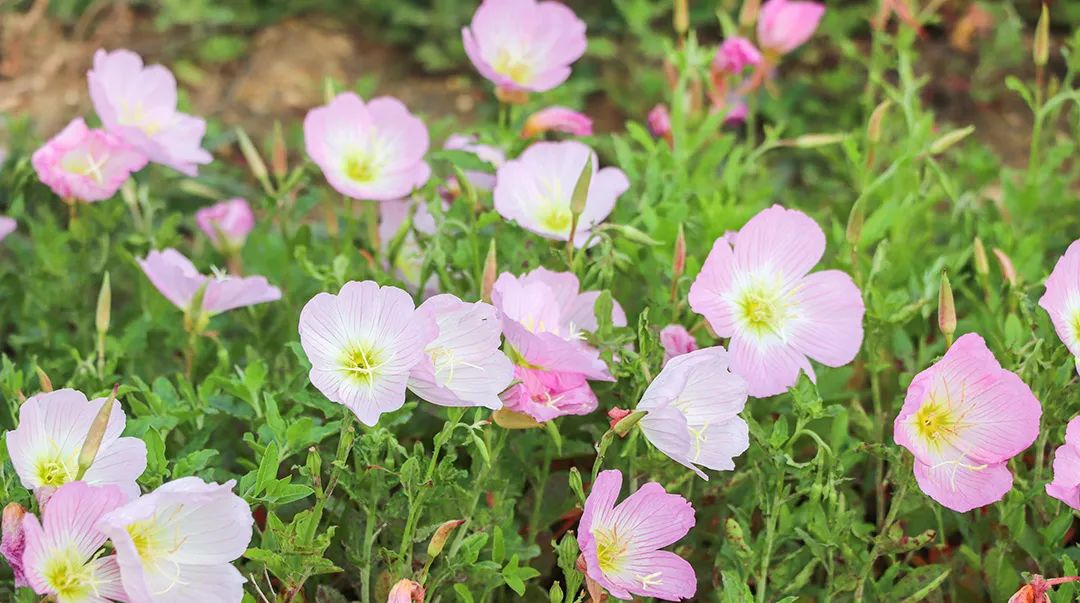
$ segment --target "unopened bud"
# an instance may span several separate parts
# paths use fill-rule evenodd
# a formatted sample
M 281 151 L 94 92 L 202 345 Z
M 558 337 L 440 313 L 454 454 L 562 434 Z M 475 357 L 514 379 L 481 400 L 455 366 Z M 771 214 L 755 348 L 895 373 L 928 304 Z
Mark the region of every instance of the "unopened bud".
M 993 248 L 992 251 L 1000 267 L 1003 276 L 1010 286 L 1016 286 L 1018 282 L 1018 276 L 1015 268 L 1009 256 L 999 248 Z
M 539 428 L 541 424 L 528 415 L 511 410 L 504 407 L 493 412 L 492 417 L 493 421 L 502 428 L 515 430 Z
M 686 258 L 686 244 L 684 228 L 681 222 L 678 227 L 676 240 L 675 240 L 673 256 L 673 273 L 676 281 L 682 276 L 685 270 Z
M 93 421 L 85 439 L 78 458 L 78 472 L 76 477 L 77 481 L 82 478 L 93 463 L 95 459 L 107 429 L 112 410 L 118 391 L 117 383 L 109 396 L 103 403 Z
M 235 130 L 237 136 L 240 149 L 253 175 L 267 191 L 268 193 L 272 191 L 270 187 L 268 178 L 269 174 L 267 167 L 251 140 L 242 128 L 237 127 Z
M 641 420 L 648 412 L 642 410 L 631 412 L 615 422 L 613 418 L 613 424 L 610 428 L 620 437 L 626 437 L 629 433 Z
M 23 529 L 23 518 L 26 514 L 26 509 L 17 503 L 13 502 L 3 508 L 2 527 L 2 533 L 0 533 L 0 553 L 7 561 L 13 571 L 14 577 L 14 586 L 19 587 L 29 586 L 24 573 L 23 559 L 26 546 L 25 539 L 25 533 Z
M 951 287 L 947 274 L 943 271 L 941 277 L 939 292 L 938 319 L 939 330 L 946 336 L 946 341 L 951 344 L 953 334 L 955 333 L 957 322 L 953 293 Z
M 53 391 L 53 385 L 50 378 L 40 366 L 35 366 L 35 370 L 40 384 L 41 391 L 47 393 Z
M 856 247 L 859 243 L 861 239 L 861 235 L 865 220 L 864 200 L 861 196 L 853 205 L 850 211 L 846 228 L 846 239 L 849 245 Z
M 417 582 L 407 579 L 402 579 L 395 584 L 391 589 L 388 596 L 387 603 L 423 603 L 425 596 L 425 589 Z
M 570 489 L 577 495 L 579 502 L 584 503 L 586 497 L 584 493 L 582 478 L 579 470 L 575 467 L 571 467 L 568 479 Z
M 571 212 L 576 216 L 580 216 L 585 209 L 594 168 L 593 163 L 593 155 L 590 154 L 587 158 L 573 190 L 571 202 Z
M 941 136 L 931 144 L 929 151 L 930 155 L 937 155 L 942 153 L 974 132 L 975 126 L 968 126 L 963 128 L 953 130 Z
M 271 168 L 275 177 L 280 182 L 286 178 L 288 170 L 287 149 L 280 120 L 274 122 L 271 157 Z
M 487 303 L 491 303 L 494 285 L 497 278 L 497 274 L 498 268 L 497 263 L 496 240 L 492 238 L 489 245 L 489 249 L 485 261 L 482 275 L 481 292 L 481 300 Z
M 741 8 L 739 16 L 739 25 L 741 29 L 747 30 L 753 27 L 757 20 L 760 7 L 760 0 L 745 0 Z
M 976 236 L 973 243 L 973 258 L 974 268 L 977 274 L 984 276 L 989 273 L 988 257 L 982 240 Z
M 106 272 L 100 289 L 96 309 L 95 322 L 96 330 L 99 335 L 103 335 L 109 330 L 111 307 L 111 290 L 109 274 L 110 273 Z
M 1047 4 L 1043 2 L 1040 17 L 1037 25 L 1033 43 L 1033 56 L 1034 64 L 1039 67 L 1043 67 L 1047 64 L 1049 56 L 1049 13 Z
M 674 5 L 673 25 L 675 30 L 680 36 L 685 35 L 689 28 L 689 13 L 688 0 L 675 0 Z
M 875 144 L 879 142 L 881 138 L 883 120 L 892 104 L 891 100 L 884 100 L 873 111 L 868 122 L 867 129 L 867 136 L 870 143 Z
M 840 143 L 847 139 L 848 134 L 809 134 L 800 136 L 785 143 L 785 146 L 808 149 Z
M 458 527 L 465 523 L 465 520 L 452 520 L 443 523 L 438 527 L 430 541 L 427 548 L 427 553 L 429 558 L 433 559 L 441 553 L 450 534 Z

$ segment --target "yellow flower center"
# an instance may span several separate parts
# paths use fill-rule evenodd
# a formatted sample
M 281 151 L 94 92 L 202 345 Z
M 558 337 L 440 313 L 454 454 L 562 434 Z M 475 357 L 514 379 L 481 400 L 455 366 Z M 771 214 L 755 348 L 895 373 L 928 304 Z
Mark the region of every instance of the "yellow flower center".
M 543 209 L 539 220 L 542 226 L 546 229 L 555 232 L 568 232 L 572 221 L 572 213 L 568 207 L 548 205 Z
M 504 49 L 500 51 L 492 65 L 495 72 L 506 77 L 517 84 L 525 84 L 532 78 L 532 67 L 523 57 Z
M 925 441 L 931 444 L 938 444 L 954 435 L 956 426 L 958 422 L 952 411 L 941 403 L 931 398 L 921 406 L 912 419 L 912 423 L 919 436 Z
M 597 556 L 599 567 L 604 574 L 616 572 L 620 568 L 622 559 L 621 559 L 627 548 L 628 542 L 623 538 L 614 530 L 595 530 L 594 533 L 597 549 Z
M 39 460 L 35 468 L 35 473 L 40 485 L 58 487 L 74 480 L 78 471 L 77 457 L 65 459 L 54 453 L 52 456 L 45 457 Z
M 377 170 L 374 159 L 370 155 L 362 154 L 356 154 L 351 156 L 346 160 L 345 171 L 346 176 L 351 180 L 361 183 L 369 183 L 376 180 L 378 170 Z
M 351 379 L 363 385 L 370 386 L 374 381 L 379 369 L 385 362 L 382 351 L 369 344 L 361 344 L 354 347 L 346 353 L 342 363 L 342 370 L 346 371 Z
M 736 314 L 745 328 L 758 335 L 764 335 L 770 333 L 779 334 L 783 329 L 785 323 L 790 314 L 790 305 L 779 284 L 772 286 L 761 283 L 756 283 L 743 290 L 736 300 Z
M 81 600 L 90 596 L 94 590 L 94 578 L 92 570 L 81 557 L 78 550 L 73 546 L 69 546 L 63 549 L 58 550 L 46 560 L 42 569 L 42 577 L 51 590 L 55 592 L 60 600 Z

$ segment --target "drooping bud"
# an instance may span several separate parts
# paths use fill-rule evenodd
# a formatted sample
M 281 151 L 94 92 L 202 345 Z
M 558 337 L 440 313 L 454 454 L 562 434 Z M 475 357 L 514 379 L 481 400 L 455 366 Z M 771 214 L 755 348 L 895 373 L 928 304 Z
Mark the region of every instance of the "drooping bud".
M 940 331 L 945 335 L 947 346 L 951 346 L 957 324 L 957 320 L 953 294 L 947 274 L 943 271 L 941 277 L 939 290 L 938 323 Z
M 414 581 L 407 579 L 402 579 L 395 584 L 391 589 L 388 596 L 387 603 L 423 603 L 425 596 L 425 590 L 422 585 Z
M 0 533 L 0 553 L 6 560 L 12 569 L 14 576 L 14 587 L 25 587 L 29 586 L 23 570 L 23 556 L 25 549 L 25 534 L 23 530 L 23 519 L 27 510 L 18 503 L 12 502 L 3 509 L 2 526 L 2 533 Z
M 482 275 L 481 292 L 481 300 L 487 303 L 491 303 L 494 284 L 497 279 L 497 263 L 496 240 L 492 238 L 489 245 L 489 249 L 485 261 Z
M 109 420 L 118 391 L 118 384 L 115 384 L 111 393 L 102 405 L 94 419 L 84 441 L 78 459 L 78 470 L 75 480 L 80 480 L 93 463 L 95 459 L 108 426 Z
M 1003 276 L 1010 286 L 1016 286 L 1018 282 L 1018 276 L 1014 265 L 1008 255 L 1000 249 L 995 247 L 992 251 L 1000 267 Z
M 973 262 L 976 273 L 982 276 L 986 276 L 989 272 L 988 259 L 984 245 L 980 237 L 976 236 L 973 243 Z
M 1047 4 L 1043 2 L 1040 17 L 1036 29 L 1033 42 L 1033 58 L 1034 64 L 1038 67 L 1042 67 L 1047 64 L 1049 56 L 1049 13 Z
M 929 152 L 932 155 L 937 155 L 942 153 L 974 132 L 975 126 L 967 126 L 963 128 L 953 130 L 943 135 L 937 139 L 930 145 Z
M 450 534 L 458 527 L 465 523 L 465 520 L 452 520 L 443 523 L 437 529 L 428 544 L 427 551 L 429 558 L 433 559 L 441 553 Z

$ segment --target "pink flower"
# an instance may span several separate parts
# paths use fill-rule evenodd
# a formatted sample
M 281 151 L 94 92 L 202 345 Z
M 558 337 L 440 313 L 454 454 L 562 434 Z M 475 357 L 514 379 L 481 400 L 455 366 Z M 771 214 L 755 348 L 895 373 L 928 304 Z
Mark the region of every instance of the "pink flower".
M 153 285 L 171 302 L 185 312 L 197 312 L 207 318 L 232 309 L 280 300 L 282 291 L 268 283 L 264 276 L 241 277 L 221 275 L 206 276 L 198 272 L 190 260 L 174 249 L 169 248 L 162 251 L 152 251 L 144 258 L 136 260 Z M 191 307 L 200 289 L 204 289 L 201 306 L 197 308 Z
M 238 251 L 243 245 L 248 235 L 254 226 L 254 215 L 250 206 L 247 201 L 241 198 L 234 198 L 198 210 L 195 215 L 196 221 L 199 227 L 206 235 L 217 249 L 229 253 Z
M 0 216 L 0 241 L 1 241 L 16 230 L 17 226 L 17 222 L 12 218 L 4 216 Z
M 366 425 L 374 426 L 382 413 L 396 410 L 404 404 L 406 386 L 411 372 L 425 357 L 425 349 L 438 335 L 438 327 L 427 316 L 416 313 L 412 298 L 403 290 L 390 286 L 381 287 L 373 281 L 350 282 L 343 286 L 338 295 L 319 293 L 306 304 L 301 313 L 299 327 L 301 344 L 312 366 L 309 375 L 312 384 L 330 400 L 345 405 Z
M 246 581 L 231 562 L 243 555 L 252 537 L 253 516 L 246 502 L 231 491 L 236 482 L 230 481 L 223 484 L 207 483 L 197 477 L 184 477 L 167 483 L 105 515 L 97 525 L 114 544 L 123 587 L 131 601 L 171 603 L 194 602 L 239 602 L 243 597 L 242 585 Z
M 44 508 L 41 523 L 35 515 L 28 514 L 22 519 L 26 545 L 23 561 L 27 582 L 38 595 L 49 595 L 61 603 L 104 603 L 130 600 L 122 586 L 116 555 L 100 556 L 99 551 L 107 540 L 107 535 L 100 530 L 99 519 L 124 503 L 127 497 L 118 488 L 110 486 L 95 487 L 82 482 L 71 482 L 59 488 Z
M 89 202 L 99 201 L 111 198 L 132 173 L 145 166 L 146 158 L 114 136 L 102 130 L 89 130 L 82 118 L 75 118 L 57 135 L 36 151 L 32 157 L 32 163 L 41 181 L 49 187 L 59 197 Z
M 424 203 L 411 198 L 402 200 L 387 201 L 379 203 L 379 211 L 380 217 L 379 234 L 384 264 L 395 271 L 395 275 L 415 290 L 434 293 L 438 291 L 438 277 L 432 273 L 421 288 L 420 283 L 425 255 L 413 231 L 429 235 L 434 234 L 437 229 L 435 220 Z M 399 231 L 409 217 L 413 209 L 411 227 L 406 233 L 392 258 L 388 256 L 393 251 L 392 246 Z
M 516 277 L 509 273 L 502 273 L 495 282 L 492 295 L 493 303 L 503 314 L 503 330 L 508 344 L 532 366 L 551 371 L 579 373 L 590 379 L 613 380 L 606 365 L 600 358 L 598 351 L 584 342 L 582 332 L 595 330 L 598 326 L 594 310 L 600 291 L 579 293 L 579 280 L 570 272 L 553 272 L 541 267 L 522 277 Z M 615 326 L 626 326 L 626 317 L 618 303 L 613 306 L 612 321 Z
M 1053 463 L 1053 481 L 1045 486 L 1047 494 L 1064 502 L 1074 509 L 1080 510 L 1080 417 L 1075 417 L 1067 425 L 1064 444 L 1055 451 Z
M 1002 368 L 979 335 L 966 334 L 955 341 L 940 361 L 916 375 L 908 389 L 903 406 L 894 423 L 894 440 L 915 455 L 914 473 L 920 488 L 929 496 L 946 507 L 960 513 L 999 501 L 1012 486 L 1012 476 L 1007 466 L 1008 460 L 1030 446 L 1038 435 L 1041 406 L 1028 387 L 1017 375 Z
M 586 563 L 586 575 L 604 587 L 616 598 L 629 600 L 636 596 L 652 597 L 668 601 L 678 601 L 692 598 L 696 592 L 696 575 L 691 565 L 673 552 L 659 550 L 684 537 L 695 524 L 695 512 L 690 503 L 680 496 L 666 493 L 660 483 L 648 482 L 620 504 L 614 505 L 621 490 L 622 474 L 617 469 L 600 472 L 593 484 L 580 521 L 578 541 Z
M 658 104 L 649 111 L 647 118 L 647 124 L 650 131 L 654 137 L 668 139 L 671 135 L 671 124 L 669 111 L 664 104 Z
M 408 386 L 419 397 L 432 403 L 445 406 L 483 406 L 494 410 L 503 407 L 498 395 L 513 381 L 514 369 L 508 357 L 500 350 L 502 327 L 499 311 L 492 305 L 480 302 L 467 303 L 450 294 L 442 294 L 428 299 L 416 309 L 417 314 L 436 324 L 439 334 L 425 347 L 423 359 L 411 370 Z
M 693 337 L 682 325 L 673 324 L 665 327 L 660 331 L 659 338 L 665 352 L 665 364 L 675 357 L 692 352 L 698 349 L 696 341 Z
M 88 74 L 89 88 L 94 107 L 105 128 L 154 162 L 171 167 L 189 176 L 197 175 L 198 165 L 210 163 L 213 157 L 201 147 L 206 128 L 205 120 L 177 111 L 177 85 L 173 74 L 166 68 L 160 65 L 145 67 L 139 54 L 126 50 L 107 51 L 100 49 L 95 53 L 93 67 Z
M 586 415 L 596 410 L 598 401 L 588 384 L 585 375 L 573 372 L 548 371 L 518 366 L 514 366 L 514 378 L 519 382 L 502 394 L 502 401 L 507 409 L 526 414 L 539 422 L 545 422 L 561 416 L 570 415 Z
M 577 136 L 589 136 L 593 134 L 592 121 L 586 114 L 561 106 L 551 106 L 532 114 L 526 121 L 521 134 L 522 138 L 529 138 L 547 132 L 559 132 Z
M 494 207 L 504 219 L 516 221 L 520 226 L 549 239 L 565 241 L 569 238 L 572 222 L 571 202 L 574 188 L 587 161 L 592 163 L 592 177 L 584 210 L 579 217 L 574 239 L 576 246 L 581 247 L 587 244 L 591 229 L 604 220 L 613 210 L 618 197 L 629 188 L 629 183 L 624 173 L 617 168 L 609 167 L 598 170 L 596 154 L 587 146 L 577 141 L 539 142 L 529 147 L 516 159 L 506 162 L 497 172 L 494 193 Z
M 447 138 L 442 148 L 449 150 L 462 150 L 472 153 L 482 160 L 490 164 L 495 168 L 500 167 L 505 161 L 505 155 L 502 150 L 492 146 L 479 143 L 475 136 L 455 134 Z M 490 173 L 473 170 L 463 172 L 471 185 L 476 189 L 488 191 L 493 189 L 495 184 L 495 176 Z
M 25 532 L 23 528 L 23 520 L 26 514 L 26 509 L 17 503 L 13 502 L 4 507 L 2 521 L 2 532 L 0 532 L 0 553 L 5 559 L 13 571 L 15 587 L 29 587 L 24 573 L 23 558 L 25 547 Z
M 1045 283 L 1046 291 L 1038 303 L 1049 315 L 1059 337 L 1075 359 L 1077 371 L 1080 372 L 1080 241 L 1074 241 L 1058 261 Z M 1006 265 L 1015 276 L 1015 271 L 1007 257 L 1002 254 L 998 258 L 1005 257 L 1006 261 L 1002 261 L 1003 271 Z M 1016 281 L 1014 277 L 1010 282 Z
M 721 347 L 710 347 L 674 357 L 647 388 L 635 410 L 649 411 L 639 424 L 647 439 L 662 452 L 677 462 L 693 470 L 707 481 L 707 476 L 697 465 L 716 470 L 734 470 L 733 458 L 743 453 L 749 446 L 748 425 L 738 414 L 744 408 L 747 398 L 747 382 L 728 368 L 728 353 Z
M 761 7 L 757 24 L 757 39 L 760 46 L 767 51 L 782 55 L 790 52 L 805 43 L 815 32 L 825 11 L 825 4 L 799 0 L 767 0 Z
M 400 100 L 390 97 L 378 97 L 366 103 L 354 93 L 347 92 L 338 95 L 327 105 L 312 109 L 304 119 L 304 134 L 307 153 L 320 168 L 332 187 L 342 194 L 355 199 L 382 201 L 400 199 L 426 183 L 430 176 L 430 168 L 424 159 L 429 143 L 427 128 L 420 119 L 412 115 Z
M 712 68 L 715 72 L 734 75 L 740 75 L 747 66 L 755 66 L 761 63 L 762 58 L 761 54 L 753 44 L 745 38 L 737 36 L 725 40 L 718 49 L 712 62 Z
M 796 383 L 800 370 L 815 378 L 808 357 L 831 367 L 839 367 L 852 361 L 860 348 L 863 335 L 862 321 L 864 307 L 860 292 L 848 275 L 834 269 L 807 274 L 821 258 L 825 247 L 825 236 L 820 227 L 805 214 L 776 205 L 757 214 L 739 231 L 734 246 L 725 238 L 717 239 L 689 293 L 689 304 L 694 311 L 704 316 L 719 337 L 730 338 L 731 370 L 748 380 L 750 396 L 765 397 L 781 393 Z
M 423 603 L 425 595 L 425 590 L 422 585 L 414 581 L 407 579 L 400 579 L 389 592 L 387 603 Z
M 79 469 L 79 455 L 95 417 L 107 399 L 99 398 L 89 401 L 83 393 L 70 389 L 62 389 L 33 396 L 19 407 L 19 420 L 17 428 L 6 434 L 6 441 L 11 460 L 23 486 L 28 489 L 56 488 L 75 480 Z M 125 428 L 126 418 L 119 401 L 114 400 L 107 427 L 95 459 L 82 477 L 82 481 L 92 485 L 114 485 L 128 496 L 138 496 L 139 490 L 136 481 L 146 468 L 146 447 L 142 440 L 132 437 L 119 437 Z
M 566 6 L 558 2 L 529 0 L 484 0 L 476 11 L 470 26 L 462 29 L 463 44 L 468 57 L 480 74 L 503 90 L 542 92 L 552 89 L 566 80 L 571 72 L 570 65 L 584 54 L 586 47 L 585 24 Z

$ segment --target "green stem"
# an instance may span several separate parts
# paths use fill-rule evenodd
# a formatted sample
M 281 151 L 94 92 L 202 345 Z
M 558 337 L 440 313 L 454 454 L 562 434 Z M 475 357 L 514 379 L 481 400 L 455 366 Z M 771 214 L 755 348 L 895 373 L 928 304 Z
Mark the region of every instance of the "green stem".
M 868 577 L 872 575 L 874 563 L 880 556 L 880 544 L 876 541 L 871 550 L 866 566 L 859 576 L 854 597 L 854 601 L 862 601 L 865 587 L 865 582 Z M 890 508 L 883 527 L 879 533 L 886 533 L 895 521 L 900 508 L 909 486 L 910 480 L 905 479 L 901 485 L 899 490 L 891 503 Z
M 775 535 L 776 525 L 778 518 L 777 508 L 782 497 L 784 485 L 784 480 L 782 475 L 777 481 L 777 489 L 775 497 L 769 502 L 765 512 L 766 531 L 765 536 L 765 544 L 759 571 L 759 576 L 756 593 L 756 599 L 758 603 L 765 603 L 768 581 L 768 575 Z

